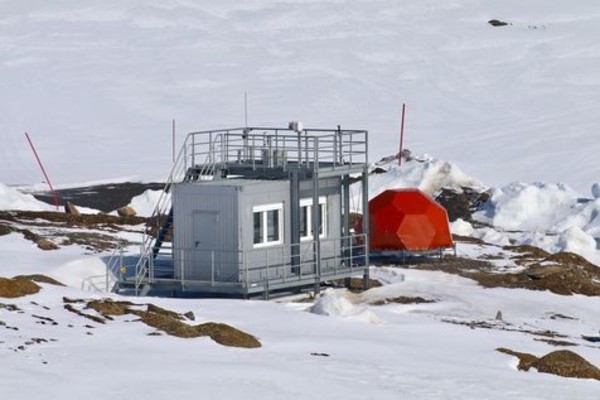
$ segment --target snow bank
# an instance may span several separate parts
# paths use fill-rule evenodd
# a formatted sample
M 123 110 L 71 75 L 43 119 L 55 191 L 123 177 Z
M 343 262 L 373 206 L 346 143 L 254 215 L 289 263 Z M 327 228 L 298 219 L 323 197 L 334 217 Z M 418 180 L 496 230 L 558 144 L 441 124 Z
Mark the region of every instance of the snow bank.
M 450 229 L 452 233 L 457 235 L 464 236 L 470 236 L 474 231 L 472 224 L 460 218 L 457 219 L 457 220 L 451 223 L 450 224 Z
M 474 217 L 478 220 L 506 230 L 531 231 L 540 231 L 556 233 L 560 233 L 572 227 L 577 227 L 594 236 L 600 236 L 600 199 L 580 199 L 578 194 L 565 185 L 538 183 L 529 184 L 521 183 L 513 183 L 504 187 L 492 190 L 490 201 L 482 212 L 476 213 Z
M 461 192 L 461 187 L 468 187 L 483 190 L 483 185 L 477 180 L 467 175 L 458 167 L 452 163 L 431 158 L 415 159 L 404 163 L 400 166 L 390 163 L 378 166 L 388 168 L 387 173 L 372 175 L 369 181 L 369 198 L 373 198 L 385 190 L 396 188 L 417 188 L 432 196 L 442 188 L 450 188 Z
M 349 299 L 346 292 L 337 292 L 332 290 L 328 290 L 309 308 L 309 312 L 320 315 L 337 317 L 377 324 L 384 322 L 374 313 L 367 309 L 365 305 L 361 305 L 353 304 Z
M 593 263 L 600 264 L 600 253 L 596 248 L 597 246 L 595 238 L 578 227 L 574 226 L 565 230 L 559 234 L 549 235 L 542 232 L 533 232 L 525 233 L 515 239 L 515 244 L 519 245 L 523 244 L 535 246 L 545 250 L 551 253 L 566 252 L 570 252 L 578 254 L 586 258 Z
M 600 262 L 600 254 L 597 250 L 596 238 L 600 238 L 600 198 L 592 199 L 580 199 L 578 194 L 563 184 L 527 183 L 512 183 L 504 187 L 491 190 L 490 200 L 484 210 L 473 215 L 476 220 L 489 224 L 495 228 L 477 229 L 472 235 L 494 244 L 506 244 L 506 240 L 498 237 L 503 235 L 493 230 L 510 231 L 510 237 L 516 245 L 524 244 L 536 246 L 552 253 L 567 251 L 579 254 L 596 263 Z
M 527 230 L 531 231 L 542 230 L 548 231 L 564 224 L 566 218 L 572 216 L 578 205 L 578 195 L 567 186 L 562 184 L 553 184 L 537 183 L 529 184 L 517 182 L 491 191 L 491 199 L 483 213 L 478 214 L 479 219 L 506 230 Z
M 66 285 L 79 289 L 85 287 L 90 287 L 84 284 L 88 282 L 93 279 L 97 284 L 102 285 L 106 272 L 106 265 L 100 258 L 94 257 L 87 257 L 85 258 L 77 259 L 62 265 L 49 272 L 48 275 Z
M 160 197 L 164 192 L 161 190 L 147 190 L 140 195 L 133 197 L 131 201 L 128 206 L 132 207 L 136 211 L 137 215 L 145 217 L 150 217 L 152 214 Z
M 0 183 L 0 210 L 17 210 L 40 211 L 51 211 L 55 210 L 55 207 L 35 199 L 32 195 L 22 193 L 15 189 Z
M 384 191 L 390 189 L 417 188 L 430 195 L 435 196 L 435 193 L 444 188 L 449 188 L 461 192 L 463 187 L 467 187 L 482 191 L 484 190 L 483 184 L 476 179 L 467 175 L 458 167 L 452 163 L 424 156 L 404 162 L 402 166 L 395 164 L 396 160 L 390 161 L 388 156 L 385 162 L 376 164 L 375 167 L 386 169 L 386 173 L 372 174 L 369 178 L 369 199 L 372 199 Z M 360 183 L 356 183 L 351 188 L 352 197 L 351 206 L 354 211 L 362 212 Z
M 507 235 L 492 228 L 486 228 L 481 228 L 474 230 L 471 236 L 483 240 L 484 242 L 500 246 L 505 246 L 510 245 L 510 241 Z

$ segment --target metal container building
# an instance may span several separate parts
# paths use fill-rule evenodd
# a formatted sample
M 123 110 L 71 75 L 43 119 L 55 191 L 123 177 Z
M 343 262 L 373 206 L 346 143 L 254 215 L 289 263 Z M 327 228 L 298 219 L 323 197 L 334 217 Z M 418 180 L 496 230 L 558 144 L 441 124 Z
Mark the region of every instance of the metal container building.
M 137 294 L 145 294 L 152 290 L 168 290 L 175 294 L 182 291 L 247 296 L 311 285 L 318 292 L 321 282 L 361 274 L 368 283 L 368 232 L 363 232 L 359 241 L 350 230 L 350 202 L 349 187 L 352 175 L 361 175 L 363 208 L 367 207 L 367 132 L 352 130 L 303 129 L 297 124 L 290 124 L 289 128 L 241 128 L 215 131 L 197 132 L 189 134 L 148 227 L 141 256 L 133 273 L 121 279 L 120 288 L 133 288 Z M 171 245 L 167 240 L 170 232 L 172 237 Z

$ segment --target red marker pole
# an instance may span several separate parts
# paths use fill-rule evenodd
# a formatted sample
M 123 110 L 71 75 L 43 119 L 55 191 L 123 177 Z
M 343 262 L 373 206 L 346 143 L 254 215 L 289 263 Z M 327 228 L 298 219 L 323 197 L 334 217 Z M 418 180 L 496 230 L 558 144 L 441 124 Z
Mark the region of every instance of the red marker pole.
M 400 141 L 398 157 L 398 165 L 401 166 L 402 162 L 403 141 L 404 135 L 404 131 L 405 117 L 406 107 L 405 103 L 403 103 L 402 110 L 401 122 L 400 137 Z
M 60 204 L 58 196 L 54 189 L 37 152 L 27 132 L 25 132 L 26 138 L 32 150 L 41 170 L 49 187 L 53 197 L 54 203 L 58 211 Z

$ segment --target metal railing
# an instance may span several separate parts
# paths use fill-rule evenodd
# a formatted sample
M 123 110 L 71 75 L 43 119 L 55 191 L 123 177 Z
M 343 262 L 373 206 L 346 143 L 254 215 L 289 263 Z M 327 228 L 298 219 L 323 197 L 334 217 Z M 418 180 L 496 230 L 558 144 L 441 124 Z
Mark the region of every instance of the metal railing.
M 186 283 L 204 283 L 211 286 L 228 285 L 236 284 L 248 288 L 258 285 L 266 287 L 275 283 L 282 285 L 295 283 L 301 281 L 320 279 L 361 270 L 365 267 L 365 234 L 344 237 L 320 239 L 320 255 L 315 254 L 313 240 L 289 245 L 280 245 L 235 251 L 217 250 L 198 250 L 194 248 L 175 248 L 175 259 L 173 280 L 180 282 L 184 287 Z
M 307 129 L 300 131 L 282 128 L 271 128 L 252 127 L 223 130 L 195 132 L 189 134 L 186 142 L 189 147 L 188 154 L 190 165 L 196 165 L 198 160 L 205 156 L 210 155 L 210 161 L 212 165 L 227 165 L 231 163 L 246 164 L 267 167 L 280 166 L 288 164 L 316 169 L 323 165 L 335 167 L 357 164 L 363 164 L 367 162 L 367 131 L 359 130 L 343 130 Z

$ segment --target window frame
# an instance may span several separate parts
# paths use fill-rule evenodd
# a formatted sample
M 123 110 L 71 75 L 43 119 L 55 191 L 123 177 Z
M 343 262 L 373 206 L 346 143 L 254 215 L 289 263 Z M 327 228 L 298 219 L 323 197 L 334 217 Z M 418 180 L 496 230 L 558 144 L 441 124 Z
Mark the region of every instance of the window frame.
M 252 238 L 253 248 L 259 248 L 280 245 L 284 243 L 284 204 L 282 203 L 275 203 L 253 206 L 252 209 Z M 269 240 L 268 229 L 269 228 L 268 215 L 269 211 L 276 211 L 278 214 L 277 220 L 278 240 Z M 260 227 L 261 241 L 257 243 L 255 241 L 255 228 L 256 214 L 260 214 Z
M 306 215 L 306 219 L 307 235 L 302 236 L 300 232 L 300 241 L 308 241 L 313 240 L 312 227 L 312 214 L 313 198 L 304 198 L 300 200 L 300 211 L 302 214 L 303 208 L 307 209 Z M 320 196 L 318 199 L 319 206 L 322 206 L 320 214 L 321 214 L 321 224 L 322 230 L 319 235 L 319 238 L 323 238 L 327 237 L 327 232 L 328 228 L 327 219 L 328 212 L 327 205 L 327 196 Z M 301 223 L 299 218 L 299 224 Z M 301 228 L 299 225 L 299 230 Z

